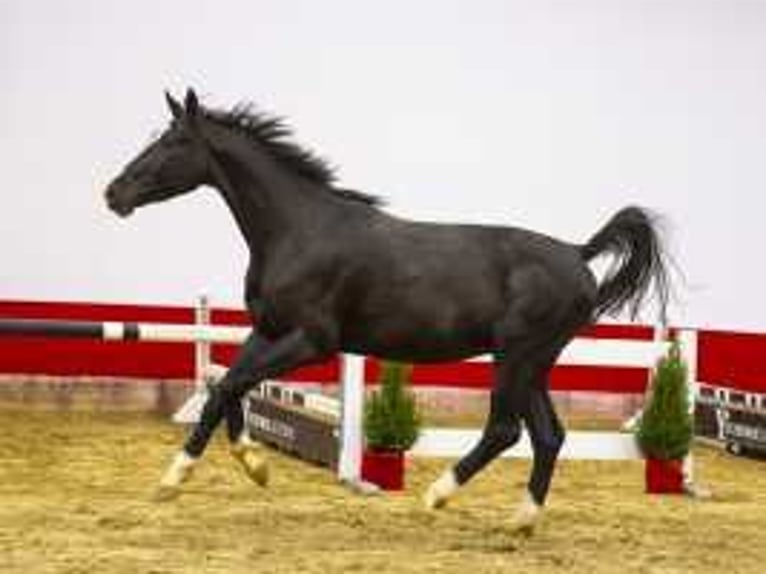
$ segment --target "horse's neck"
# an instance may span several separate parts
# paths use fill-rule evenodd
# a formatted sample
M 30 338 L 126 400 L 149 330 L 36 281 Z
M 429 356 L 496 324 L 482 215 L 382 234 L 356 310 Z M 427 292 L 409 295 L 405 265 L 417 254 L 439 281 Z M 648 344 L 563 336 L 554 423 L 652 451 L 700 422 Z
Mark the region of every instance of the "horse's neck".
M 213 178 L 214 185 L 218 190 L 228 207 L 244 239 L 250 244 L 263 239 L 257 219 L 257 206 L 252 205 L 252 194 L 248 188 L 250 184 L 235 175 L 229 163 L 220 162 L 216 164 L 219 168 L 218 173 Z
M 323 207 L 323 194 L 317 190 L 308 189 L 309 184 L 296 179 L 293 175 L 284 173 L 271 158 L 245 148 L 241 145 L 217 147 L 217 165 L 220 172 L 213 175 L 215 185 L 221 193 L 251 251 L 251 256 L 255 263 L 265 263 L 269 250 L 282 240 L 289 237 L 291 241 L 299 241 L 307 227 L 313 227 L 326 211 Z

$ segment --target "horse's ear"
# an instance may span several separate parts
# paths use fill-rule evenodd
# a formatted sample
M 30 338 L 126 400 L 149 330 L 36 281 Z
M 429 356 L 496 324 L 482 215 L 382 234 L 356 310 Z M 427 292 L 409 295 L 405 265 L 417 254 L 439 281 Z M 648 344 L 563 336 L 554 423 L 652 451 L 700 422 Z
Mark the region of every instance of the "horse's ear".
M 170 95 L 169 91 L 165 91 L 165 98 L 168 106 L 174 118 L 178 120 L 182 118 L 184 114 L 184 110 L 180 103 Z
M 189 88 L 186 93 L 185 102 L 186 113 L 187 117 L 191 118 L 195 118 L 198 114 L 199 108 L 199 104 L 197 96 L 193 89 Z

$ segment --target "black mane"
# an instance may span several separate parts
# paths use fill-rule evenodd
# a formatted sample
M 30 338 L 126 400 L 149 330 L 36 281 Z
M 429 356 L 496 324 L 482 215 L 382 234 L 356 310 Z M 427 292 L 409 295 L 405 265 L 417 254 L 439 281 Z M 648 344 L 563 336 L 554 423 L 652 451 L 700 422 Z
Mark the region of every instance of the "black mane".
M 380 205 L 384 202 L 380 197 L 355 190 L 334 187 L 337 177 L 334 168 L 323 158 L 293 140 L 293 131 L 285 122 L 283 118 L 259 111 L 250 103 L 236 105 L 230 110 L 204 110 L 205 117 L 225 127 L 235 130 L 256 141 L 275 159 L 304 178 L 329 190 L 342 198 L 375 206 Z

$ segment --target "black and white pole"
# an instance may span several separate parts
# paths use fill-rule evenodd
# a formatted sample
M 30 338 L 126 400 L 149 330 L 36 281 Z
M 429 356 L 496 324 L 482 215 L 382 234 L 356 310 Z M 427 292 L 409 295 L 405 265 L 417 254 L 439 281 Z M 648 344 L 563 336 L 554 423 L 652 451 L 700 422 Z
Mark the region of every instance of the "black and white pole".
M 131 341 L 181 343 L 206 342 L 211 343 L 242 344 L 251 330 L 247 327 L 232 326 L 192 325 L 157 323 L 112 322 L 27 319 L 0 319 L 0 336 L 23 336 L 53 338 L 72 338 L 99 339 L 109 341 Z

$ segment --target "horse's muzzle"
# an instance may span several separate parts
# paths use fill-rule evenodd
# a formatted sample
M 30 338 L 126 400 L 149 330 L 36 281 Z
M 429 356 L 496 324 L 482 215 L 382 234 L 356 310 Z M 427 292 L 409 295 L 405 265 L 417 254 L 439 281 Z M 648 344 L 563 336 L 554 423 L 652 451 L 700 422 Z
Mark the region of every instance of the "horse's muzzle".
M 134 209 L 132 202 L 126 200 L 125 195 L 125 190 L 121 188 L 120 184 L 115 181 L 109 185 L 105 193 L 105 199 L 109 209 L 121 217 L 126 217 L 132 213 Z

